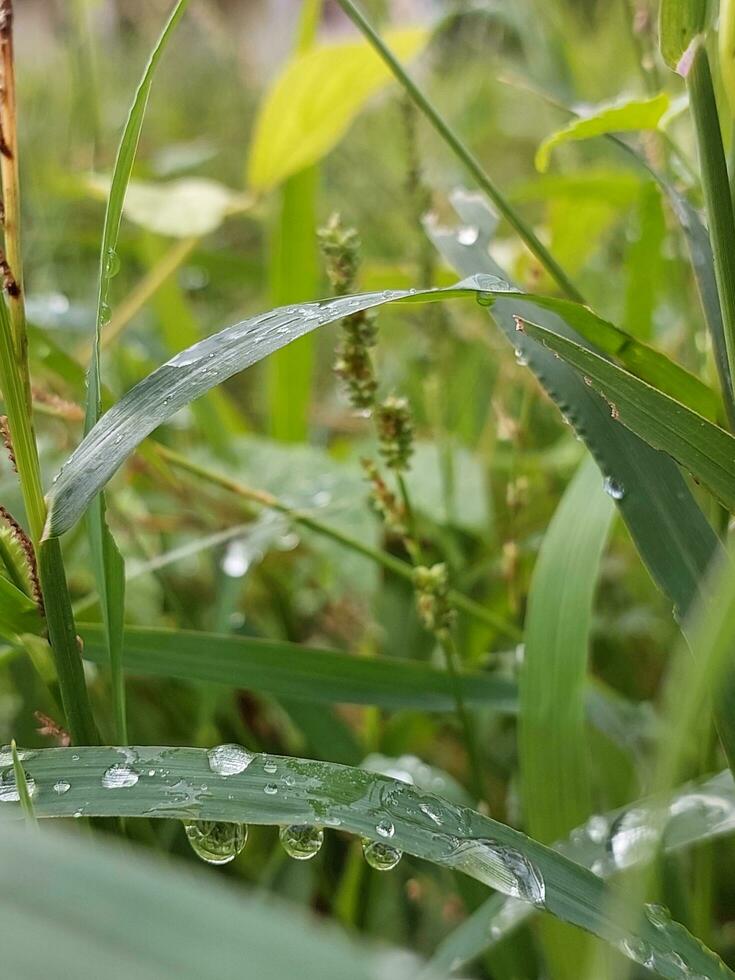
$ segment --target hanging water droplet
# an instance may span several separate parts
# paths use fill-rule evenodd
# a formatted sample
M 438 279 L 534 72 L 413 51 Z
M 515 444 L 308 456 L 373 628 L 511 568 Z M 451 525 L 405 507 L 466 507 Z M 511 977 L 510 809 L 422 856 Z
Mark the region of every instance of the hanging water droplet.
M 130 787 L 136 785 L 139 779 L 139 773 L 129 765 L 122 763 L 117 763 L 109 767 L 102 776 L 102 786 L 107 789 L 114 789 Z
M 395 830 L 393 823 L 388 820 L 381 820 L 376 826 L 376 831 L 381 837 L 388 838 L 393 837 Z
M 279 833 L 279 838 L 284 849 L 289 856 L 297 860 L 308 860 L 314 857 L 321 849 L 324 839 L 324 829 L 303 824 L 282 827 Z
M 278 792 L 278 787 L 273 783 L 269 783 L 264 786 L 264 790 L 263 790 L 266 795 L 276 795 Z
M 12 766 L 3 771 L 0 775 L 0 802 L 20 802 L 20 794 L 16 783 L 15 772 Z M 26 772 L 25 776 L 28 793 L 31 798 L 35 795 L 37 787 L 34 779 Z
M 625 489 L 623 485 L 610 476 L 605 476 L 603 483 L 603 490 L 614 500 L 622 500 L 625 495 Z
M 472 246 L 478 241 L 479 235 L 479 228 L 476 226 L 466 226 L 461 228 L 460 228 L 457 234 L 457 240 L 461 245 L 468 246 Z
M 237 775 L 245 771 L 252 762 L 255 756 L 242 747 L 236 744 L 223 744 L 210 749 L 207 754 L 210 768 L 214 773 L 223 776 Z
M 241 852 L 247 842 L 248 834 L 248 828 L 247 824 L 228 823 L 211 821 L 185 821 L 184 825 L 187 838 L 193 850 L 202 860 L 214 865 L 222 865 L 230 862 Z
M 485 307 L 491 306 L 494 301 L 494 297 L 490 292 L 484 291 L 478 291 L 476 295 L 476 300 L 479 305 Z
M 364 857 L 367 863 L 376 870 L 381 871 L 389 871 L 396 867 L 402 856 L 402 852 L 398 849 L 390 845 L 375 841 L 365 838 L 362 843 Z
M 69 791 L 72 785 L 66 780 L 60 779 L 53 786 L 54 792 L 58 795 L 62 795 Z
M 528 366 L 528 356 L 519 348 L 515 348 L 515 357 L 516 363 L 522 366 Z
M 120 259 L 115 249 L 109 248 L 106 254 L 104 264 L 104 276 L 108 279 L 112 278 L 120 271 Z

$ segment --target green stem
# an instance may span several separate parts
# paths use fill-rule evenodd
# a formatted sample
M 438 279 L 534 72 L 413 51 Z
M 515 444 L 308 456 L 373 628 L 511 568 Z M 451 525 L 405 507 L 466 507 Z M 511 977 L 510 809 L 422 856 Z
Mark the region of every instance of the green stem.
M 471 786 L 477 802 L 486 799 L 483 786 L 482 771 L 473 719 L 466 707 L 461 687 L 458 667 L 459 657 L 454 640 L 450 630 L 440 630 L 437 634 L 437 639 L 443 651 L 447 672 L 450 678 L 455 704 L 455 709 L 463 731 L 465 746 L 469 755 Z
M 409 564 L 382 550 L 374 548 L 321 521 L 310 514 L 290 507 L 269 493 L 253 489 L 225 476 L 218 474 L 159 444 L 157 450 L 159 455 L 173 465 L 240 497 L 283 514 L 296 523 L 332 540 L 380 565 L 389 572 L 408 581 L 413 581 L 413 569 Z M 459 592 L 451 589 L 449 596 L 452 606 L 490 627 L 512 640 L 517 641 L 522 637 L 521 631 L 513 624 L 496 615 L 479 603 Z
M 351 0 L 336 0 L 343 10 L 364 35 L 414 102 L 444 141 L 464 165 L 480 187 L 538 260 L 568 297 L 577 302 L 585 302 L 583 297 L 551 254 L 485 171 L 479 161 L 414 82 L 363 14 Z
M 691 108 L 695 124 L 699 153 L 702 184 L 715 267 L 715 272 L 722 316 L 729 374 L 729 385 L 732 392 L 735 375 L 735 224 L 725 156 L 711 72 L 706 48 L 701 43 L 697 49 L 687 78 Z

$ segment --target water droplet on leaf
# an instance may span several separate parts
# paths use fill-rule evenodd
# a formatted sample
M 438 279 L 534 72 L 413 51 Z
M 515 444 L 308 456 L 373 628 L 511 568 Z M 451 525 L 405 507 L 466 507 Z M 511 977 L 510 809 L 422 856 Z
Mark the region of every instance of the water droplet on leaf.
M 139 773 L 129 765 L 122 763 L 118 763 L 109 767 L 102 776 L 102 786 L 107 789 L 116 789 L 130 787 L 134 786 L 139 781 Z
M 468 246 L 472 246 L 478 241 L 479 235 L 479 228 L 475 226 L 466 226 L 461 228 L 460 228 L 457 234 L 457 240 L 461 245 Z
M 20 794 L 16 783 L 15 772 L 12 766 L 3 771 L 0 775 L 0 802 L 20 802 Z M 35 795 L 37 787 L 34 779 L 25 772 L 27 789 L 30 797 Z
M 388 838 L 393 837 L 395 830 L 393 823 L 388 820 L 381 820 L 376 826 L 376 831 L 381 837 Z
M 390 845 L 368 839 L 363 839 L 363 854 L 366 861 L 370 866 L 376 870 L 383 871 L 389 871 L 396 867 L 402 856 L 402 852 L 398 849 Z
M 236 744 L 223 744 L 210 749 L 207 754 L 210 768 L 214 773 L 223 776 L 237 775 L 245 771 L 252 762 L 255 756 L 242 747 Z
M 184 825 L 187 838 L 193 850 L 202 860 L 214 865 L 222 865 L 230 862 L 241 852 L 247 842 L 248 834 L 248 828 L 246 824 L 229 823 L 210 821 L 185 821 Z
M 324 839 L 324 831 L 320 828 L 302 824 L 282 827 L 279 833 L 281 844 L 288 855 L 297 860 L 308 860 L 314 857 L 321 849 Z
M 68 781 L 61 779 L 56 782 L 53 787 L 54 792 L 59 795 L 62 795 L 69 791 L 71 785 Z
M 112 248 L 107 251 L 104 264 L 104 276 L 108 279 L 112 278 L 120 271 L 120 259 L 116 251 Z
M 622 500 L 625 495 L 625 489 L 622 484 L 615 480 L 614 478 L 607 476 L 603 482 L 603 490 L 614 500 Z

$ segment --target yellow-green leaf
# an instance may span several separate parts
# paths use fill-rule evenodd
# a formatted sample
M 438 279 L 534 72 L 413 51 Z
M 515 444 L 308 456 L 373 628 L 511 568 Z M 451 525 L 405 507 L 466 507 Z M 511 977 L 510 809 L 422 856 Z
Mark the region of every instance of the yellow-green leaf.
M 583 140 L 612 133 L 650 129 L 655 129 L 669 106 L 669 96 L 665 93 L 661 93 L 651 98 L 640 99 L 601 105 L 592 113 L 572 121 L 565 127 L 549 135 L 538 148 L 535 159 L 536 169 L 543 173 L 548 169 L 551 153 L 556 146 L 565 142 Z
M 320 45 L 291 59 L 266 95 L 256 120 L 248 165 L 248 181 L 253 190 L 267 190 L 320 159 L 334 147 L 370 97 L 391 81 L 391 72 L 367 43 L 363 40 Z M 399 58 L 408 59 L 417 54 L 427 41 L 428 33 L 424 28 L 409 28 L 387 33 L 386 40 Z
M 703 30 L 706 18 L 707 0 L 661 0 L 659 15 L 659 41 L 662 57 L 669 67 L 682 73 L 680 65 L 682 57 L 695 37 Z

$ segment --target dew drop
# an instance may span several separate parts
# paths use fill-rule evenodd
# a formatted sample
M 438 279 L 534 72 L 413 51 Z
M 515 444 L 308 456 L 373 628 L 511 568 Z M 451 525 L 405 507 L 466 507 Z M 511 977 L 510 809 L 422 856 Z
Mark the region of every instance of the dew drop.
M 541 873 L 522 852 L 510 846 L 491 839 L 466 839 L 459 842 L 449 857 L 450 863 L 459 868 L 471 870 L 473 876 L 507 895 L 530 903 L 539 908 L 545 907 L 545 883 Z
M 472 246 L 478 241 L 479 235 L 479 228 L 476 226 L 467 226 L 460 228 L 457 234 L 457 241 L 464 246 Z
M 367 863 L 374 869 L 380 871 L 389 871 L 396 867 L 402 856 L 402 852 L 398 849 L 390 845 L 375 841 L 365 838 L 362 843 L 364 857 Z
M 476 296 L 476 300 L 479 305 L 483 307 L 488 307 L 492 305 L 494 299 L 493 295 L 489 292 L 481 290 L 477 292 Z
M 99 321 L 101 325 L 106 325 L 110 321 L 111 315 L 111 309 L 108 303 L 101 303 L 99 311 Z
M 653 903 L 649 903 L 644 906 L 646 915 L 651 924 L 658 929 L 666 929 L 671 923 L 671 915 L 668 909 L 662 905 Z
M 104 276 L 108 279 L 112 278 L 120 271 L 120 259 L 117 253 L 114 249 L 110 248 L 106 253 L 104 265 Z
M 623 499 L 625 495 L 625 489 L 623 485 L 610 476 L 606 476 L 603 482 L 603 490 L 614 500 L 618 501 Z
M 241 852 L 247 842 L 248 834 L 248 826 L 244 824 L 209 821 L 185 821 L 184 825 L 187 838 L 193 850 L 201 859 L 210 864 L 217 865 L 222 865 L 230 862 Z
M 16 783 L 15 772 L 12 766 L 3 771 L 0 775 L 0 802 L 20 802 L 20 794 Z M 34 779 L 25 772 L 27 790 L 31 798 L 35 795 L 37 787 Z
M 588 838 L 594 843 L 600 844 L 606 839 L 609 830 L 609 826 L 607 818 L 601 815 L 591 815 L 584 827 Z
M 522 366 L 527 366 L 529 362 L 528 361 L 528 356 L 519 348 L 515 348 L 515 357 L 516 363 Z
M 263 790 L 265 794 L 270 796 L 278 794 L 278 787 L 273 783 L 269 783 L 265 785 Z
M 442 826 L 442 820 L 434 807 L 430 804 L 422 803 L 419 807 L 420 811 L 430 819 L 438 826 Z
M 207 754 L 210 768 L 214 773 L 223 776 L 237 775 L 245 771 L 252 762 L 255 756 L 242 747 L 236 744 L 223 744 L 210 749 Z
M 281 844 L 288 855 L 296 860 L 308 860 L 314 857 L 322 847 L 324 839 L 324 829 L 302 824 L 282 827 L 279 833 Z
M 381 820 L 376 826 L 376 831 L 378 835 L 384 838 L 389 838 L 393 837 L 395 830 L 393 823 L 388 820 Z
M 58 795 L 62 795 L 69 791 L 72 785 L 66 780 L 60 779 L 53 786 L 54 792 Z
M 114 789 L 130 787 L 134 786 L 139 781 L 139 773 L 129 765 L 122 763 L 116 763 L 109 767 L 102 776 L 102 786 L 107 789 Z
M 269 774 L 275 774 L 278 768 L 276 762 L 270 759 L 265 762 L 263 767 L 265 772 Z
M 648 859 L 653 855 L 658 839 L 658 835 L 650 811 L 635 808 L 625 812 L 616 822 L 612 830 L 608 846 L 617 867 L 622 869 Z

